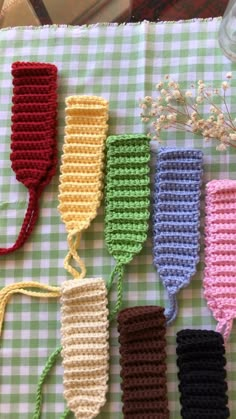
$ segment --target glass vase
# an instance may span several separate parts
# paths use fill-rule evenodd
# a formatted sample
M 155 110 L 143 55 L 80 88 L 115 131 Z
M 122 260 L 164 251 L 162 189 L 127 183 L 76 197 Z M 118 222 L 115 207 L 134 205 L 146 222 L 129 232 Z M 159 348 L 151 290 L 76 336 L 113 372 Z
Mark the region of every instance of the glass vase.
M 226 56 L 232 61 L 236 62 L 236 0 L 230 0 L 224 14 L 220 25 L 219 34 L 219 44 L 225 56 Z

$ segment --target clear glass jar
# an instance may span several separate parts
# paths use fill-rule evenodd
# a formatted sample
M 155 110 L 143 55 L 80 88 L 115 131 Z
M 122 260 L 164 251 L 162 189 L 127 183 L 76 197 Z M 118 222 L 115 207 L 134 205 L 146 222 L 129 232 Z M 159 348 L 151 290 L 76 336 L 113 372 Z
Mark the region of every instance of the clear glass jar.
M 230 0 L 224 14 L 220 25 L 219 34 L 219 44 L 224 54 L 232 61 L 236 62 L 236 0 Z

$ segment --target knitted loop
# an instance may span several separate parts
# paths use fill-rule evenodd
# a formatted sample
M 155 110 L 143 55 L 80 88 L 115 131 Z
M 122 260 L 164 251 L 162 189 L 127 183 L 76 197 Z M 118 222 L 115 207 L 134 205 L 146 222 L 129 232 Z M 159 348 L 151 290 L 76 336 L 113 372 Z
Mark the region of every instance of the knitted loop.
M 87 278 L 80 281 L 69 280 L 62 284 L 61 311 L 61 329 L 62 353 L 64 373 L 63 384 L 64 382 L 64 396 L 67 401 L 69 407 L 74 413 L 76 418 L 95 418 L 104 404 L 107 390 L 108 372 L 108 325 L 107 292 L 104 280 L 100 278 Z
M 166 343 L 165 338 L 166 328 L 165 324 L 166 320 L 163 314 L 164 308 L 155 306 L 144 306 L 142 307 L 134 307 L 123 310 L 118 314 L 118 327 L 121 359 L 120 362 L 122 383 L 121 383 L 124 419 L 158 418 L 169 419 L 166 379 Z
M 39 211 L 38 202 L 41 194 L 44 188 L 50 181 L 56 171 L 57 157 L 56 132 L 57 97 L 56 92 L 57 68 L 51 64 L 15 62 L 12 66 L 13 83 L 14 87 L 13 92 L 11 149 L 12 151 L 10 156 L 12 164 L 12 168 L 16 175 L 16 179 L 23 184 L 29 191 L 29 202 L 22 226 L 15 244 L 8 248 L 0 248 L 0 255 L 4 255 L 14 251 L 21 247 L 28 238 L 32 231 L 37 220 Z
M 130 262 L 136 254 L 141 251 L 143 244 L 147 237 L 149 213 L 150 193 L 149 165 L 150 155 L 149 138 L 140 134 L 131 134 L 129 135 L 117 135 L 108 137 L 107 142 L 107 165 L 105 193 L 105 239 L 108 250 L 117 263 L 110 277 L 108 285 L 109 291 L 115 278 L 117 278 L 117 283 L 118 295 L 114 310 L 111 313 L 110 318 L 113 318 L 122 305 L 122 286 L 123 282 L 124 266 Z
M 224 342 L 222 337 L 219 333 L 207 330 L 183 330 L 177 333 L 177 364 L 179 368 L 178 376 L 180 381 L 179 388 L 181 395 L 180 401 L 182 406 L 181 413 L 183 419 L 195 418 L 193 419 L 207 419 L 209 418 L 226 419 L 231 415 L 227 406 L 228 400 L 226 393 L 227 389 L 225 364 L 226 365 Z
M 104 144 L 108 127 L 107 123 L 108 115 L 108 102 L 100 97 L 92 96 L 71 96 L 66 99 L 66 115 L 65 142 L 63 148 L 60 182 L 59 191 L 59 204 L 58 208 L 63 222 L 65 223 L 68 234 L 68 240 L 69 252 L 66 257 L 64 263 L 65 269 L 76 279 L 81 279 L 85 277 L 86 273 L 86 269 L 84 264 L 77 252 L 81 236 L 81 232 L 88 228 L 91 222 L 95 217 L 102 198 L 102 183 L 104 159 Z M 79 265 L 80 272 L 70 265 L 72 261 Z
M 206 197 L 205 242 L 205 264 L 204 287 L 204 293 L 207 303 L 215 318 L 218 322 L 217 331 L 223 334 L 226 343 L 228 339 L 232 328 L 234 318 L 236 318 L 236 293 L 235 270 L 236 244 L 236 207 L 235 203 L 236 189 L 236 180 L 214 180 L 206 184 Z
M 5 312 L 7 304 L 12 295 L 18 293 L 34 297 L 43 298 L 58 298 L 61 294 L 60 287 L 56 287 L 38 283 L 39 282 L 30 281 L 28 282 L 23 282 L 12 284 L 3 288 L 0 292 L 0 337 L 1 335 L 4 317 Z M 39 291 L 32 291 L 31 288 L 37 288 Z
M 158 270 L 160 278 L 168 293 L 169 299 L 169 308 L 165 311 L 168 325 L 177 317 L 177 302 L 176 295 L 181 288 L 185 287 L 189 284 L 191 277 L 196 271 L 196 265 L 199 259 L 200 215 L 200 192 L 202 173 L 202 165 L 203 155 L 201 151 L 197 150 L 193 150 L 165 148 L 161 148 L 158 154 L 154 183 L 153 202 L 153 261 L 155 266 Z

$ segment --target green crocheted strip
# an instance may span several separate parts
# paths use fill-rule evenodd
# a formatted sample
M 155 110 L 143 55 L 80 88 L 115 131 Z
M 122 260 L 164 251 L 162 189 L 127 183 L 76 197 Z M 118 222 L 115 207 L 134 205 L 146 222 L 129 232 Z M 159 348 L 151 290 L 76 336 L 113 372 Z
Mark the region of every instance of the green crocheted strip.
M 105 240 L 109 253 L 113 256 L 116 261 L 116 265 L 110 276 L 108 284 L 109 291 L 115 278 L 117 278 L 117 300 L 114 308 L 111 312 L 110 316 L 111 320 L 119 310 L 122 303 L 124 266 L 130 262 L 136 254 L 141 251 L 143 244 L 147 237 L 150 199 L 150 179 L 149 174 L 150 170 L 149 166 L 150 154 L 149 137 L 139 134 L 131 134 L 129 135 L 119 135 L 109 136 L 106 143 L 107 151 L 107 157 L 105 187 Z
M 143 244 L 147 237 L 150 199 L 150 184 L 149 169 L 150 151 L 149 139 L 147 136 L 138 134 L 132 134 L 128 135 L 119 135 L 109 136 L 106 143 L 107 151 L 107 157 L 105 191 L 105 239 L 108 250 L 118 263 L 122 264 L 126 264 L 130 262 L 135 254 L 139 253 Z

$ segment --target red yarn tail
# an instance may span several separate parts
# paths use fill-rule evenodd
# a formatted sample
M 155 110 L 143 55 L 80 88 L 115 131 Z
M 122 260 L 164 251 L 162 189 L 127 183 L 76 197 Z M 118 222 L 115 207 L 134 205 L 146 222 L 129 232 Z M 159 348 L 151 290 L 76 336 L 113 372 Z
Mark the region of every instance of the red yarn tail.
M 15 244 L 8 248 L 0 248 L 0 255 L 5 255 L 10 253 L 22 247 L 31 233 L 35 225 L 38 215 L 39 209 L 38 204 L 40 193 L 39 193 L 33 189 L 29 189 L 29 201 L 27 210 L 25 214 L 24 220 L 22 226 Z

